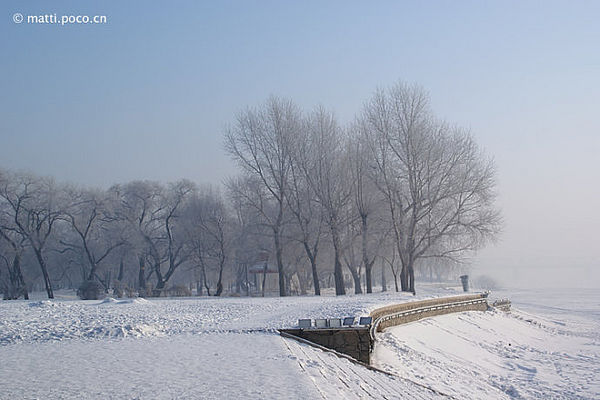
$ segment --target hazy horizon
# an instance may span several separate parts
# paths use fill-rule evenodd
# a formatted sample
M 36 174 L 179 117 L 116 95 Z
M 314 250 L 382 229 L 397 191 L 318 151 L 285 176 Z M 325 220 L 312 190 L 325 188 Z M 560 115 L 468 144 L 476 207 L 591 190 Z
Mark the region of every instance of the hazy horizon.
M 495 3 L 467 1 L 361 3 L 342 1 L 289 3 L 277 2 L 178 2 L 175 6 L 113 2 L 91 4 L 78 2 L 4 2 L 0 42 L 5 56 L 0 60 L 3 95 L 0 101 L 0 167 L 53 176 L 59 181 L 102 187 L 136 179 L 170 181 L 185 178 L 201 183 L 219 183 L 236 170 L 223 148 L 222 130 L 243 108 L 260 104 L 271 94 L 292 99 L 307 111 L 320 104 L 335 111 L 341 123 L 349 123 L 377 88 L 391 85 L 399 80 L 420 85 L 430 93 L 433 112 L 450 123 L 470 129 L 478 144 L 497 161 L 499 200 L 506 225 L 498 243 L 483 249 L 473 261 L 476 272 L 490 274 L 506 284 L 528 282 L 535 286 L 563 286 L 567 272 L 578 271 L 572 286 L 600 287 L 600 257 L 595 247 L 600 237 L 600 121 L 597 116 L 600 101 L 599 2 L 508 1 Z M 107 24 L 61 26 L 12 22 L 14 13 L 107 15 Z

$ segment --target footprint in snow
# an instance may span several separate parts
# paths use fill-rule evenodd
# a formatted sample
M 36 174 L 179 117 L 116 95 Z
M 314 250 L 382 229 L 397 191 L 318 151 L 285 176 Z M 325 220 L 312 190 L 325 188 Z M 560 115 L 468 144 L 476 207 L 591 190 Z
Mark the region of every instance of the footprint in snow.
M 537 372 L 537 368 L 535 367 L 527 367 L 523 365 L 517 364 L 516 365 L 519 369 L 523 370 L 532 374 L 536 374 Z

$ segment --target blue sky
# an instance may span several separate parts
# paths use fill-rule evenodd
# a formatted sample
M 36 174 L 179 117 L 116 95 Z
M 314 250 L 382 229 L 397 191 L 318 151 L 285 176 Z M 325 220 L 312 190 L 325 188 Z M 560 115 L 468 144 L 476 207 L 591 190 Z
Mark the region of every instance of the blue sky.
M 0 166 L 56 176 L 59 180 L 102 186 L 133 179 L 175 180 L 184 177 L 200 182 L 218 182 L 235 171 L 222 148 L 222 130 L 238 110 L 262 102 L 270 93 L 291 98 L 307 109 L 319 104 L 334 109 L 342 122 L 349 122 L 378 86 L 387 86 L 399 80 L 418 83 L 430 92 L 433 111 L 452 123 L 470 128 L 475 138 L 498 163 L 500 201 L 507 224 L 501 243 L 482 252 L 475 264 L 519 278 L 517 270 L 573 266 L 599 285 L 600 256 L 597 250 L 600 226 L 600 121 L 600 1 L 316 1 L 162 2 L 4 1 L 0 26 L 0 88 Z M 14 24 L 11 16 L 18 11 L 24 15 L 45 13 L 107 15 L 107 25 L 48 25 Z

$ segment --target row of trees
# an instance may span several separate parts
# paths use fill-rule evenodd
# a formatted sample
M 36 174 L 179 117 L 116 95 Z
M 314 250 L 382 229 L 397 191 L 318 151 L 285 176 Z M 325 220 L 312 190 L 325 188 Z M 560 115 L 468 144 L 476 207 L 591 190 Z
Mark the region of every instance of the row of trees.
M 154 182 L 136 181 L 122 185 L 116 185 L 107 190 L 87 189 L 55 184 L 53 179 L 34 176 L 29 174 L 0 171 L 0 259 L 6 272 L 0 279 L 5 298 L 29 297 L 24 268 L 32 281 L 42 280 L 49 298 L 53 298 L 54 281 L 75 288 L 80 282 L 98 281 L 107 289 L 113 284 L 136 281 L 135 286 L 142 292 L 159 296 L 180 266 L 193 264 L 196 268 L 197 283 L 210 290 L 206 269 L 217 270 L 218 277 L 215 281 L 213 289 L 218 296 L 223 292 L 222 273 L 225 266 L 225 248 L 229 246 L 230 215 L 220 194 L 216 189 L 209 187 L 199 190 L 195 184 L 185 180 L 165 185 Z M 152 278 L 153 285 L 146 284 Z
M 367 292 L 372 292 L 372 268 L 377 257 L 398 260 L 399 274 L 391 262 L 394 277 L 400 279 L 401 290 L 415 292 L 415 267 L 421 260 L 432 259 L 459 262 L 497 235 L 500 225 L 499 211 L 495 207 L 495 175 L 493 162 L 482 153 L 467 131 L 438 120 L 431 112 L 427 95 L 421 88 L 400 83 L 390 89 L 377 91 L 350 126 L 342 129 L 332 112 L 320 107 L 309 113 L 302 112 L 293 102 L 272 97 L 261 107 L 248 109 L 238 114 L 236 123 L 226 133 L 226 149 L 241 169 L 241 178 L 228 186 L 253 211 L 272 237 L 279 276 L 280 296 L 286 295 L 284 237 L 292 236 L 302 243 L 311 266 L 315 292 L 319 294 L 317 257 L 325 236 L 331 245 L 336 294 L 345 294 L 343 268 L 347 267 L 353 277 L 355 292 L 360 292 L 361 268 L 365 273 Z
M 263 105 L 240 112 L 225 136 L 225 149 L 239 165 L 240 174 L 226 182 L 225 197 L 217 187 L 199 186 L 187 180 L 166 184 L 139 180 L 102 190 L 55 184 L 54 179 L 0 170 L 0 281 L 5 298 L 27 297 L 32 283 L 41 281 L 51 299 L 55 284 L 74 287 L 82 282 L 97 281 L 106 288 L 132 286 L 145 295 L 161 295 L 169 282 L 194 283 L 198 293 L 221 295 L 226 287 L 248 295 L 252 284 L 247 271 L 264 253 L 277 268 L 279 295 L 289 295 L 294 284 L 302 294 L 311 289 L 319 296 L 322 286 L 333 284 L 337 295 L 346 294 L 345 274 L 349 273 L 356 293 L 362 292 L 364 276 L 367 293 L 373 290 L 373 267 L 377 262 L 393 274 L 396 290 L 415 292 L 415 268 L 420 265 L 437 266 L 459 263 L 497 234 L 501 220 L 495 206 L 493 161 L 484 156 L 468 133 L 436 119 L 430 111 L 426 94 L 419 88 L 402 84 L 377 92 L 350 126 L 340 127 L 333 113 L 321 107 L 306 113 L 291 101 L 272 97 Z

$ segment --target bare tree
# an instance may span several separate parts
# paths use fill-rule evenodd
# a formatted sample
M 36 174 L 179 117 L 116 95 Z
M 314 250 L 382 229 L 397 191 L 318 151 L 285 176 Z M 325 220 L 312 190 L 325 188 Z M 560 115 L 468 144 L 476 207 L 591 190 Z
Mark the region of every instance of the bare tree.
M 341 231 L 345 222 L 345 209 L 351 201 L 351 189 L 349 183 L 348 158 L 345 152 L 343 132 L 337 123 L 333 114 L 320 107 L 315 110 L 306 120 L 305 125 L 307 136 L 299 153 L 302 157 L 299 164 L 303 171 L 307 182 L 315 193 L 315 197 L 322 208 L 331 237 L 334 251 L 334 277 L 337 296 L 345 294 L 345 290 L 342 266 L 342 250 Z
M 391 255 L 382 257 L 383 265 L 387 264 L 390 268 L 391 271 L 394 278 L 394 283 L 396 293 L 399 291 L 398 280 L 399 270 L 397 262 L 397 251 L 395 246 L 392 246 Z M 382 272 L 383 274 L 383 267 Z
M 210 287 L 207 277 L 207 273 L 211 264 L 216 267 L 216 283 L 215 296 L 220 296 L 223 291 L 223 272 L 229 253 L 232 241 L 231 236 L 232 223 L 224 202 L 219 192 L 210 187 L 206 187 L 201 193 L 192 198 L 186 210 L 186 232 L 192 243 L 196 260 L 200 266 L 202 283 L 210 296 Z
M 9 246 L 12 253 L 12 262 L 2 254 L 2 260 L 6 265 L 8 273 L 8 280 L 2 282 L 4 298 L 8 300 L 18 299 L 22 294 L 25 300 L 29 299 L 28 292 L 21 266 L 22 262 L 22 257 L 25 250 L 25 238 L 10 229 L 8 224 L 2 223 L 1 219 L 5 216 L 4 212 L 0 212 L 0 240 L 3 239 L 5 244 Z M 5 249 L 2 253 L 8 254 L 8 249 Z
M 272 247 L 272 237 L 270 228 L 264 224 L 263 213 L 268 211 L 263 209 L 270 206 L 263 193 L 262 185 L 256 178 L 248 175 L 230 179 L 227 183 L 228 198 L 232 207 L 235 228 L 233 233 L 232 254 L 232 261 L 236 266 L 236 283 L 239 290 L 243 289 L 249 296 L 252 283 L 249 276 L 249 268 L 259 259 L 261 254 L 269 253 Z M 265 288 L 263 278 L 263 293 Z M 266 278 L 264 272 L 262 277 Z
M 381 282 L 382 292 L 386 292 L 387 290 L 387 284 L 385 270 L 385 262 L 383 259 L 383 257 L 380 257 L 381 261 Z
M 97 190 L 86 190 L 71 188 L 68 192 L 70 204 L 64 213 L 64 219 L 68 222 L 76 237 L 78 242 L 71 242 L 66 239 L 60 240 L 61 244 L 73 250 L 82 252 L 90 268 L 85 279 L 89 281 L 98 277 L 98 281 L 103 282 L 97 275 L 98 267 L 113 251 L 126 243 L 120 228 L 118 219 L 112 215 L 112 208 L 105 193 Z
M 366 289 L 367 293 L 372 293 L 372 269 L 377 255 L 376 248 L 381 241 L 376 235 L 377 231 L 371 228 L 370 224 L 374 221 L 381 206 L 381 196 L 376 187 L 374 180 L 374 172 L 370 162 L 370 150 L 364 132 L 359 129 L 353 129 L 354 134 L 351 138 L 348 151 L 349 155 L 351 177 L 350 182 L 352 186 L 354 208 L 357 212 L 360 225 L 361 247 L 361 256 L 366 278 Z M 379 221 L 380 225 L 384 221 Z M 382 233 L 381 228 L 378 233 Z
M 288 208 L 293 215 L 295 222 L 293 226 L 297 229 L 290 235 L 302 244 L 305 253 L 310 263 L 314 290 L 314 295 L 321 295 L 320 288 L 319 275 L 317 265 L 317 260 L 324 228 L 324 214 L 323 209 L 316 200 L 316 193 L 303 171 L 303 163 L 307 159 L 301 152 L 310 146 L 306 143 L 299 145 L 294 149 L 294 154 L 293 161 L 290 173 L 290 189 L 287 198 Z M 303 135 L 299 139 L 299 141 L 305 141 L 310 140 L 307 136 Z
M 138 239 L 139 281 L 140 289 L 145 289 L 147 280 L 154 274 L 157 281 L 153 295 L 160 295 L 166 284 L 180 265 L 190 258 L 191 252 L 189 244 L 185 237 L 181 222 L 181 212 L 184 206 L 196 189 L 193 183 L 185 180 L 169 184 L 167 188 L 155 182 L 143 181 L 136 181 L 123 185 L 116 185 L 111 188 L 111 192 L 120 200 L 120 206 L 118 212 L 119 217 L 127 221 Z M 146 273 L 146 261 L 150 261 L 151 271 Z M 167 264 L 167 271 L 163 273 L 162 265 Z
M 3 279 L 2 289 L 5 299 L 18 299 L 22 294 L 26 300 L 29 298 L 27 288 L 21 267 L 23 254 L 25 250 L 26 238 L 17 231 L 14 227 L 13 218 L 13 211 L 9 204 L 5 201 L 0 201 L 0 241 L 3 245 L 2 260 L 5 264 L 8 272 L 8 280 Z M 7 185 L 10 177 L 0 169 L 0 185 Z M 9 261 L 4 254 L 8 254 L 12 251 L 12 261 Z
M 361 236 L 361 230 L 359 221 L 355 214 L 356 210 L 352 207 L 348 207 L 345 211 L 347 214 L 344 220 L 343 229 L 341 229 L 341 240 L 343 247 L 342 258 L 347 268 L 350 272 L 354 282 L 354 294 L 363 294 L 361 280 L 363 266 L 360 260 L 360 255 L 361 250 L 359 244 L 357 247 L 357 240 L 359 243 Z
M 15 233 L 27 242 L 32 249 L 41 270 L 48 298 L 54 298 L 53 288 L 48 270 L 45 252 L 47 243 L 55 225 L 61 215 L 59 193 L 53 180 L 49 178 L 40 178 L 25 174 L 4 174 L 0 183 L 0 197 L 5 204 L 6 210 L 12 217 L 10 221 L 5 220 L 2 230 Z
M 150 253 L 157 262 L 162 262 L 162 257 L 156 243 L 162 239 L 160 218 L 163 210 L 161 203 L 162 189 L 161 185 L 155 182 L 143 181 L 134 181 L 121 185 L 115 185 L 108 190 L 120 204 L 117 210 L 117 215 L 127 222 L 130 233 L 130 238 L 136 249 L 139 269 L 138 276 L 138 287 L 139 291 L 145 291 L 149 275 L 146 269 L 146 259 Z
M 478 248 L 498 233 L 500 225 L 500 216 L 494 205 L 495 197 L 495 175 L 493 162 L 482 154 L 471 137 L 463 131 L 436 120 L 429 110 L 427 94 L 418 87 L 399 84 L 386 91 L 378 91 L 364 109 L 361 126 L 368 137 L 378 175 L 377 183 L 388 203 L 399 258 L 402 264 L 401 279 L 402 290 L 414 292 L 414 265 L 417 260 L 426 257 L 446 258 L 455 261 Z
M 294 145 L 294 140 L 300 132 L 301 114 L 298 108 L 290 101 L 272 97 L 259 109 L 249 109 L 237 115 L 237 123 L 227 131 L 225 138 L 225 146 L 227 151 L 238 164 L 246 174 L 256 177 L 260 182 L 275 205 L 274 213 L 266 213 L 264 207 L 259 209 L 263 214 L 264 219 L 272 232 L 279 278 L 279 290 L 280 296 L 286 296 L 284 270 L 282 237 L 284 225 L 286 198 L 288 194 L 288 183 L 291 166 L 291 150 Z
M 191 247 L 185 235 L 184 224 L 182 220 L 182 213 L 185 208 L 186 204 L 197 190 L 196 186 L 191 182 L 186 180 L 182 180 L 177 182 L 169 184 L 164 201 L 163 227 L 166 239 L 166 256 L 168 263 L 168 267 L 167 272 L 163 275 L 159 264 L 155 264 L 155 274 L 157 278 L 156 290 L 160 291 L 165 288 L 167 282 L 179 266 L 190 258 L 191 254 Z

